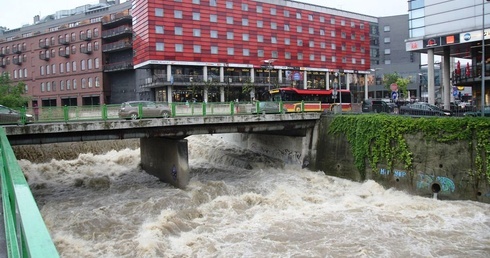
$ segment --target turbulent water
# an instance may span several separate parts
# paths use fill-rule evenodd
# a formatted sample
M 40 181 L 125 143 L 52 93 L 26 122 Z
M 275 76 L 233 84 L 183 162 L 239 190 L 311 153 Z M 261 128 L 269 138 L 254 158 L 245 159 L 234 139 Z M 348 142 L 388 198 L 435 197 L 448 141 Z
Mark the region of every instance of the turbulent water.
M 191 181 L 187 189 L 181 190 L 161 182 L 139 168 L 139 149 L 112 151 L 102 155 L 84 154 L 73 160 L 56 160 L 37 164 L 24 160 L 20 161 L 49 230 L 61 257 L 366 257 L 490 257 L 490 205 L 471 201 L 445 201 L 409 195 L 392 189 L 385 189 L 374 181 L 360 183 L 338 178 L 301 168 L 301 164 L 285 164 L 281 161 L 246 151 L 215 136 L 191 136 L 189 142 Z

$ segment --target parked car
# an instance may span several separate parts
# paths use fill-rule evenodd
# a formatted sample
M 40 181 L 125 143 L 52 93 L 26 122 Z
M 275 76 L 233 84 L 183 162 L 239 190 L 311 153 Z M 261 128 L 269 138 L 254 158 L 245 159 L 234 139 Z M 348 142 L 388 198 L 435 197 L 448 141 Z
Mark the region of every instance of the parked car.
M 435 105 L 430 104 L 425 102 L 418 102 L 410 104 L 408 104 L 400 107 L 399 114 L 415 115 L 426 116 L 452 116 L 452 112 L 449 110 L 445 110 L 440 108 Z
M 466 117 L 480 117 L 482 113 L 480 108 L 480 110 L 465 112 L 464 115 Z M 490 117 L 490 106 L 487 106 L 483 108 L 483 115 L 486 117 Z
M 121 104 L 120 109 L 118 113 L 119 117 L 125 119 L 130 119 L 135 120 L 139 118 L 139 109 L 141 105 L 142 114 L 141 115 L 142 118 L 167 118 L 171 116 L 171 110 L 168 105 L 158 104 L 154 102 L 150 101 L 129 101 Z
M 394 111 L 397 106 L 395 103 L 384 101 L 386 100 L 372 99 L 365 99 L 362 103 L 362 112 L 368 112 L 383 113 L 381 112 L 388 113 L 393 113 Z
M 18 111 L 2 105 L 0 105 L 0 124 L 22 124 L 21 117 L 21 113 Z M 26 114 L 26 123 L 31 123 L 35 120 L 31 114 Z
M 260 101 L 262 102 L 258 102 L 259 108 L 257 112 L 257 102 L 252 105 L 251 111 L 253 114 L 268 113 L 279 113 L 281 112 L 280 107 L 278 102 L 268 101 Z

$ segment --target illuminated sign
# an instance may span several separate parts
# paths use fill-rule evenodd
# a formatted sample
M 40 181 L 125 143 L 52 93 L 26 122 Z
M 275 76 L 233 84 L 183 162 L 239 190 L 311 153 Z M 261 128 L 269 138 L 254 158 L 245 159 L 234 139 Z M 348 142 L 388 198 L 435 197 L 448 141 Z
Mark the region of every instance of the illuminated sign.
M 406 42 L 406 51 L 410 51 L 422 49 L 424 48 L 423 46 L 423 42 L 422 40 L 418 40 L 416 41 L 412 41 Z

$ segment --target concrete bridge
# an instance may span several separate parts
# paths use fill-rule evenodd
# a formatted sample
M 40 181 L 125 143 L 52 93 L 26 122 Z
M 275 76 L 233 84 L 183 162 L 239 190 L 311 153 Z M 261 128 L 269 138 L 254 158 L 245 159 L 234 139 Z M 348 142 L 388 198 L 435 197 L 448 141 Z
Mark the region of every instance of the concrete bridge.
M 6 134 L 11 145 L 25 145 L 67 142 L 97 141 L 140 138 L 141 164 L 145 171 L 156 176 L 161 180 L 183 189 L 189 182 L 188 150 L 186 136 L 201 134 L 211 134 L 234 133 L 282 135 L 296 137 L 300 142 L 302 156 L 315 160 L 317 131 L 316 129 L 321 113 L 287 113 L 285 114 L 237 115 L 181 117 L 132 120 L 76 121 L 52 123 L 36 123 L 19 126 L 5 126 Z

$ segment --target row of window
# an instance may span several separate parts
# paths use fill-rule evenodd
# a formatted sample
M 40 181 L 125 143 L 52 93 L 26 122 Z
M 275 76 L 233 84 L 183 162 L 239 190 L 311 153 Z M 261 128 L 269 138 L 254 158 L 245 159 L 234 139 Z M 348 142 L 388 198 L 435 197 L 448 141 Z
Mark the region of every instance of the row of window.
M 93 52 L 91 51 L 98 51 L 100 46 L 99 47 L 99 42 L 96 41 L 96 42 L 84 44 L 80 44 L 79 47 L 79 52 L 82 53 L 89 54 Z M 66 56 L 72 54 L 76 54 L 77 52 L 77 46 L 73 45 L 72 46 L 62 47 L 61 46 L 58 50 L 60 56 Z M 50 58 L 54 58 L 56 56 L 56 52 L 55 48 L 50 50 L 40 50 L 39 55 L 40 59 L 42 59 L 46 60 Z
M 155 34 L 165 34 L 165 30 L 163 25 L 155 25 Z M 174 35 L 182 36 L 184 33 L 183 27 L 176 26 L 174 29 Z M 201 28 L 194 28 L 192 32 L 194 37 L 201 37 L 202 33 Z M 219 38 L 219 34 L 218 30 L 210 30 L 209 32 L 210 38 Z M 249 41 L 249 34 L 243 32 L 242 37 L 244 41 Z M 233 39 L 234 32 L 228 31 L 230 32 L 226 32 L 227 36 L 227 39 Z M 355 40 L 357 37 L 355 31 L 350 34 L 350 40 Z M 334 29 L 330 32 L 330 36 L 335 39 L 337 33 Z M 347 33 L 342 31 L 340 37 L 344 39 L 348 38 L 347 37 Z M 263 42 L 263 35 L 257 35 L 258 42 Z M 302 34 L 302 26 L 297 26 L 297 32 Z M 321 36 L 325 36 L 325 30 L 320 29 L 319 34 Z M 314 28 L 309 28 L 309 34 L 315 34 Z M 289 31 L 289 25 L 284 25 L 284 31 Z M 365 40 L 365 35 L 361 34 L 359 37 L 361 40 Z M 272 42 L 272 38 L 276 38 L 272 36 L 271 40 Z M 262 38 L 262 41 L 259 40 Z M 274 25 L 275 27 L 275 22 Z
M 93 29 L 89 29 L 80 31 L 79 34 L 79 40 L 92 40 L 90 39 L 95 38 L 99 37 L 99 31 L 98 27 Z M 71 34 L 59 35 L 58 36 L 58 43 L 61 44 L 67 44 L 71 42 L 76 42 L 77 40 L 76 34 L 77 33 L 73 32 Z M 48 47 L 57 45 L 56 44 L 55 38 L 54 36 L 50 38 L 39 39 L 39 47 L 42 48 Z
M 284 57 L 279 57 L 279 51 L 271 51 L 271 57 L 274 58 L 288 59 L 289 60 L 293 58 L 292 52 L 284 52 Z M 165 43 L 161 42 L 156 42 L 156 51 L 165 51 Z M 255 55 L 251 50 L 243 47 L 242 52 L 242 56 L 250 56 Z M 209 50 L 211 54 L 220 55 L 218 46 L 211 46 Z M 226 50 L 227 55 L 233 56 L 236 55 L 235 48 L 229 46 Z M 200 45 L 193 45 L 193 53 L 201 53 L 204 51 Z M 184 44 L 175 44 L 175 52 L 184 52 Z M 265 50 L 258 50 L 256 54 L 259 57 L 265 57 Z M 305 60 L 302 52 L 296 53 L 297 60 Z M 315 61 L 317 57 L 313 54 L 309 54 L 309 61 Z M 320 55 L 320 61 L 325 62 L 327 58 L 326 55 Z M 336 56 L 331 56 L 331 61 L 337 63 Z M 342 63 L 347 63 L 347 57 L 342 58 Z M 352 57 L 352 63 L 355 64 L 357 63 L 357 59 Z M 345 44 L 342 44 L 342 50 L 345 50 L 346 48 Z M 361 58 L 361 64 L 365 64 L 365 60 Z M 354 53 L 355 50 L 355 46 L 350 47 Z M 361 48 L 361 52 L 364 53 L 365 52 L 364 48 Z M 336 49 L 335 44 L 332 44 L 332 48 Z
M 94 88 L 92 87 L 99 88 L 100 86 L 100 78 L 98 77 L 92 78 L 94 77 L 90 77 L 88 78 L 84 78 L 80 79 L 80 85 L 82 89 L 89 88 Z M 74 79 L 72 80 L 60 80 L 59 83 L 59 89 L 60 91 L 71 90 L 77 90 L 78 84 L 78 79 Z M 42 82 L 40 86 L 41 88 L 41 92 L 56 92 L 57 90 L 57 84 L 56 80 L 51 82 Z
M 77 63 L 79 63 L 81 72 L 82 71 L 96 69 L 100 69 L 100 62 L 99 58 L 93 58 L 95 59 L 90 59 L 84 60 L 61 63 L 58 65 L 59 71 L 60 74 L 65 73 L 72 72 L 76 72 L 77 70 Z M 55 64 L 50 64 L 52 65 L 41 66 L 39 67 L 41 76 L 53 74 L 55 74 L 58 72 L 56 71 L 57 65 Z
M 179 10 L 173 10 L 173 14 L 174 18 L 179 19 L 183 19 L 183 11 Z M 155 16 L 160 17 L 164 17 L 164 8 L 155 8 Z M 245 12 L 249 11 L 249 6 L 245 3 L 241 3 L 241 11 Z M 235 4 L 231 1 L 226 1 L 226 9 L 233 9 Z M 282 15 L 286 18 L 291 18 L 290 10 L 284 10 Z M 200 13 L 194 11 L 193 16 L 193 20 L 200 20 Z M 256 13 L 263 13 L 263 7 L 260 5 L 256 5 Z M 270 8 L 270 15 L 275 16 L 277 15 L 277 8 Z M 217 15 L 212 14 L 210 18 L 210 22 L 217 22 Z M 302 19 L 302 15 L 301 11 L 297 11 L 295 14 L 296 19 Z M 325 16 L 319 16 L 318 22 L 325 23 Z M 308 21 L 314 21 L 314 14 L 308 14 Z M 210 0 L 210 6 L 216 7 L 216 0 Z M 335 17 L 330 19 L 330 24 L 335 25 L 336 23 Z M 356 28 L 356 22 L 351 21 L 350 25 L 352 28 Z M 346 26 L 346 21 L 341 19 L 340 24 L 342 26 Z M 200 0 L 193 0 L 193 4 L 200 4 Z M 364 24 L 360 22 L 359 27 L 360 29 L 364 29 Z

